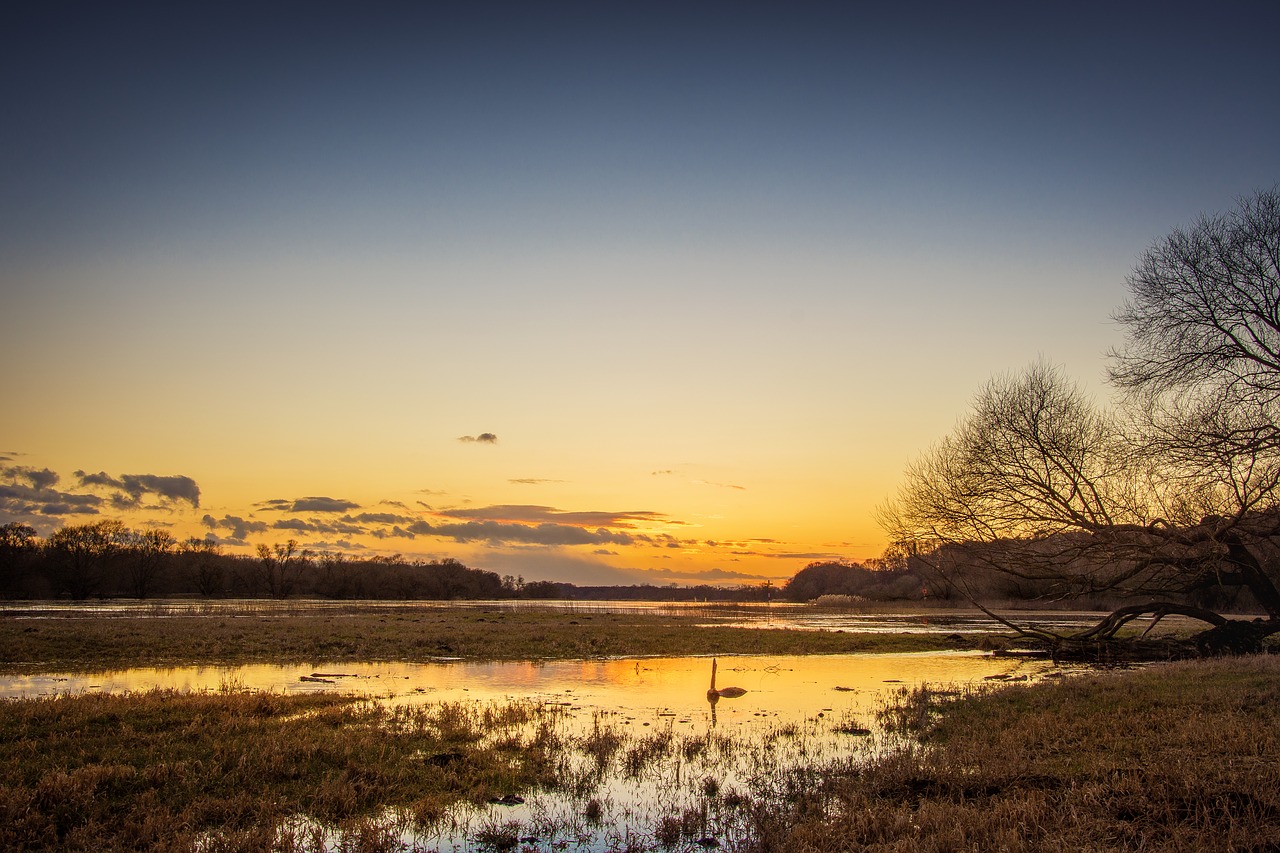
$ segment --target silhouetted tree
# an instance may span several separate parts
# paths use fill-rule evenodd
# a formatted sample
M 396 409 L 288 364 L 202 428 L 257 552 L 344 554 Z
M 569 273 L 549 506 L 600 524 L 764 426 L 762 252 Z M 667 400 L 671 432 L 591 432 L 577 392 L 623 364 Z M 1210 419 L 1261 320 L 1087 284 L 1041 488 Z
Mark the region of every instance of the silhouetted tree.
M 216 542 L 191 536 L 177 545 L 187 583 L 202 596 L 209 597 L 221 593 L 226 585 L 220 558 L 220 549 Z
M 153 591 L 164 567 L 164 561 L 175 545 L 175 538 L 168 530 L 155 529 L 146 531 L 124 531 L 121 540 L 126 568 L 126 577 L 130 592 L 135 598 L 144 599 Z
M 305 549 L 299 550 L 298 541 L 291 539 L 282 545 L 278 543 L 271 546 L 260 544 L 257 548 L 256 577 L 258 582 L 272 598 L 286 598 L 293 592 L 312 555 L 311 551 Z
M 1112 353 L 1111 380 L 1124 392 L 1116 414 L 1101 411 L 1057 372 L 1039 365 L 1019 377 L 995 380 L 979 393 L 969 417 L 949 436 L 910 467 L 902 491 L 882 512 L 882 521 L 898 547 L 914 555 L 956 553 L 1065 596 L 1110 591 L 1145 600 L 1120 608 L 1083 638 L 1107 638 L 1138 615 L 1182 613 L 1213 625 L 1199 637 L 1203 649 L 1251 650 L 1280 628 L 1280 262 L 1280 192 L 1275 189 L 1244 199 L 1227 215 L 1201 218 L 1192 228 L 1177 230 L 1151 247 L 1128 278 L 1130 299 L 1116 317 L 1128 329 L 1127 345 Z M 1258 623 L 1227 620 L 1206 604 L 1233 600 L 1237 590 L 1246 590 L 1268 618 Z M 954 582 L 964 582 L 961 575 L 937 560 L 934 567 Z
M 11 522 L 0 526 L 0 595 L 13 596 L 23 591 L 29 580 L 28 576 L 37 553 L 37 532 L 32 526 L 23 523 Z
M 1143 601 L 1118 609 L 1111 618 L 1080 638 L 1109 639 L 1127 622 L 1142 615 L 1180 613 L 1215 626 L 1200 637 L 1205 648 L 1255 648 L 1263 636 L 1280 631 L 1280 605 L 1270 560 L 1280 528 L 1276 472 L 1224 452 L 1224 465 L 1212 468 L 1185 466 L 1180 458 L 1156 453 L 1104 413 L 1055 370 L 1038 365 L 1020 376 L 994 380 L 979 393 L 970 415 L 949 436 L 909 467 L 899 495 L 881 511 L 881 520 L 896 546 L 928 562 L 941 577 L 974 595 L 960 566 L 984 566 L 1042 588 L 1049 596 L 1068 597 L 1108 592 Z M 1271 618 L 1264 624 L 1231 622 L 1218 613 L 1191 603 L 1190 596 L 1211 587 L 1246 586 Z
M 49 568 L 55 591 L 79 600 L 102 592 L 111 562 L 115 560 L 124 548 L 127 529 L 121 521 L 105 520 L 93 524 L 65 526 L 52 534 L 45 545 L 51 556 Z

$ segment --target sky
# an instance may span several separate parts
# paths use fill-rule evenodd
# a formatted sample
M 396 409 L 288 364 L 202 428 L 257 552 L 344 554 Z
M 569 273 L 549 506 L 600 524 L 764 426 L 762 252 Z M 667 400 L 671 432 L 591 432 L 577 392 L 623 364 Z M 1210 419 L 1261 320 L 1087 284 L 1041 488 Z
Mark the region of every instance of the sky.
M 0 13 L 0 357 L 9 391 L 0 410 L 0 521 L 29 523 L 40 532 L 110 518 L 218 541 L 232 554 L 292 538 L 318 552 L 458 560 L 503 574 L 580 583 L 751 584 L 785 579 L 813 560 L 874 558 L 886 544 L 874 517 L 911 460 L 952 429 L 986 379 L 1047 359 L 1105 400 L 1106 350 L 1124 341 L 1112 315 L 1125 299 L 1125 275 L 1160 236 L 1280 181 L 1280 57 L 1273 45 L 1280 14 L 1272 3 L 814 3 L 120 4 L 17 3 Z

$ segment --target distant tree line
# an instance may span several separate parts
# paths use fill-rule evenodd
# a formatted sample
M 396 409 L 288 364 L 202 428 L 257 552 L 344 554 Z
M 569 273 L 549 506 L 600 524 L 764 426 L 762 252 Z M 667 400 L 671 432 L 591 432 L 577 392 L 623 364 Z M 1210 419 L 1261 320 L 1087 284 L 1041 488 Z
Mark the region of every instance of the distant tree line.
M 766 600 L 772 585 L 731 589 L 705 585 L 690 587 L 642 585 L 622 586 L 587 586 L 534 580 L 469 567 L 454 559 L 425 561 L 407 560 L 398 555 L 358 558 L 303 549 L 295 540 L 259 546 L 254 556 L 225 553 L 214 541 L 192 537 L 181 541 L 163 529 L 133 530 L 116 520 L 65 526 L 44 539 L 29 525 L 14 523 L 0 525 L 0 598 L 33 599 L 153 598 L 170 596 L 245 597 L 410 600 L 490 599 L 553 599 L 678 601 L 701 600 Z
M 1088 534 L 1078 534 L 1041 539 L 1037 544 L 1040 560 L 1035 573 L 1010 571 L 1016 560 L 1025 560 L 1029 542 L 1012 540 L 991 542 L 972 541 L 949 543 L 928 551 L 908 555 L 891 548 L 883 556 L 866 562 L 826 561 L 811 563 L 790 579 L 780 590 L 782 598 L 798 602 L 827 601 L 855 606 L 860 602 L 943 602 L 961 605 L 973 602 L 1030 604 L 1037 606 L 1068 606 L 1089 610 L 1112 610 L 1125 604 L 1127 593 L 1094 584 L 1097 577 L 1107 569 Z M 1203 584 L 1165 593 L 1171 603 L 1189 607 L 1241 613 L 1260 613 L 1264 608 L 1240 585 Z M 1280 512 L 1270 524 L 1280 527 Z M 1280 551 L 1271 557 L 1280 559 Z
M 410 561 L 399 556 L 356 559 L 339 554 L 319 554 L 300 547 L 296 541 L 259 546 L 254 557 L 225 553 L 215 542 L 194 537 L 181 541 L 165 530 L 134 531 L 117 520 L 66 526 L 43 539 L 28 525 L 13 523 L 0 526 L 0 597 L 28 599 L 67 598 L 77 600 L 124 597 L 142 599 L 172 595 L 289 597 L 293 596 L 346 599 L 477 599 L 561 597 L 560 585 L 547 582 L 526 582 L 522 579 L 468 567 L 456 560 Z

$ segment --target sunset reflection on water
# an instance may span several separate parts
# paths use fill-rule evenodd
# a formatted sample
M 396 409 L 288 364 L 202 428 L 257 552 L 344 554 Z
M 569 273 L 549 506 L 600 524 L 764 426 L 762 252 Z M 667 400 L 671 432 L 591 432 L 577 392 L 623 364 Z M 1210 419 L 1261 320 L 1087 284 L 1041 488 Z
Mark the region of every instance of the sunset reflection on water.
M 712 706 L 708 701 L 711 657 L 666 657 L 534 662 L 391 662 L 143 668 L 85 674 L 53 673 L 0 676 L 0 697 L 72 694 L 89 691 L 124 692 L 166 688 L 189 691 L 241 688 L 292 693 L 337 691 L 362 694 L 398 703 L 433 701 L 526 699 L 558 704 L 569 710 L 615 714 L 643 723 L 666 720 L 688 725 L 710 723 Z M 716 722 L 723 727 L 765 717 L 791 721 L 822 712 L 866 713 L 873 709 L 878 696 L 901 685 L 973 683 L 995 676 L 1036 677 L 1053 667 L 1047 662 L 995 657 L 982 653 L 937 653 L 818 656 L 728 656 L 719 658 L 718 687 L 744 687 L 746 695 L 716 702 Z

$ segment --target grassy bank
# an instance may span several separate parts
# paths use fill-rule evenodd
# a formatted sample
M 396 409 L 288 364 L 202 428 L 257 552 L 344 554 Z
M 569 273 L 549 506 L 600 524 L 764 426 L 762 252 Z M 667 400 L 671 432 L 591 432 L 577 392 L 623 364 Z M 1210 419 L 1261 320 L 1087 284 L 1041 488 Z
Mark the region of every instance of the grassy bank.
M 762 820 L 762 849 L 796 851 L 890 851 L 1275 850 L 1280 833 L 1280 659 L 1271 657 L 1164 665 L 1146 670 L 1045 683 L 956 699 L 924 690 L 904 695 L 887 716 L 889 723 L 917 732 L 923 745 L 864 767 L 810 776 Z
M 478 660 L 592 658 L 633 655 L 742 654 L 826 654 L 876 652 L 906 652 L 973 647 L 982 638 L 948 639 L 943 635 L 909 634 L 864 634 L 705 626 L 701 617 L 651 614 L 579 615 L 531 611 L 429 610 L 406 613 L 334 614 L 216 617 L 62 617 L 35 619 L 0 618 L 0 671 L 83 671 L 108 668 L 197 664 L 294 663 L 362 661 L 411 661 L 450 657 Z

